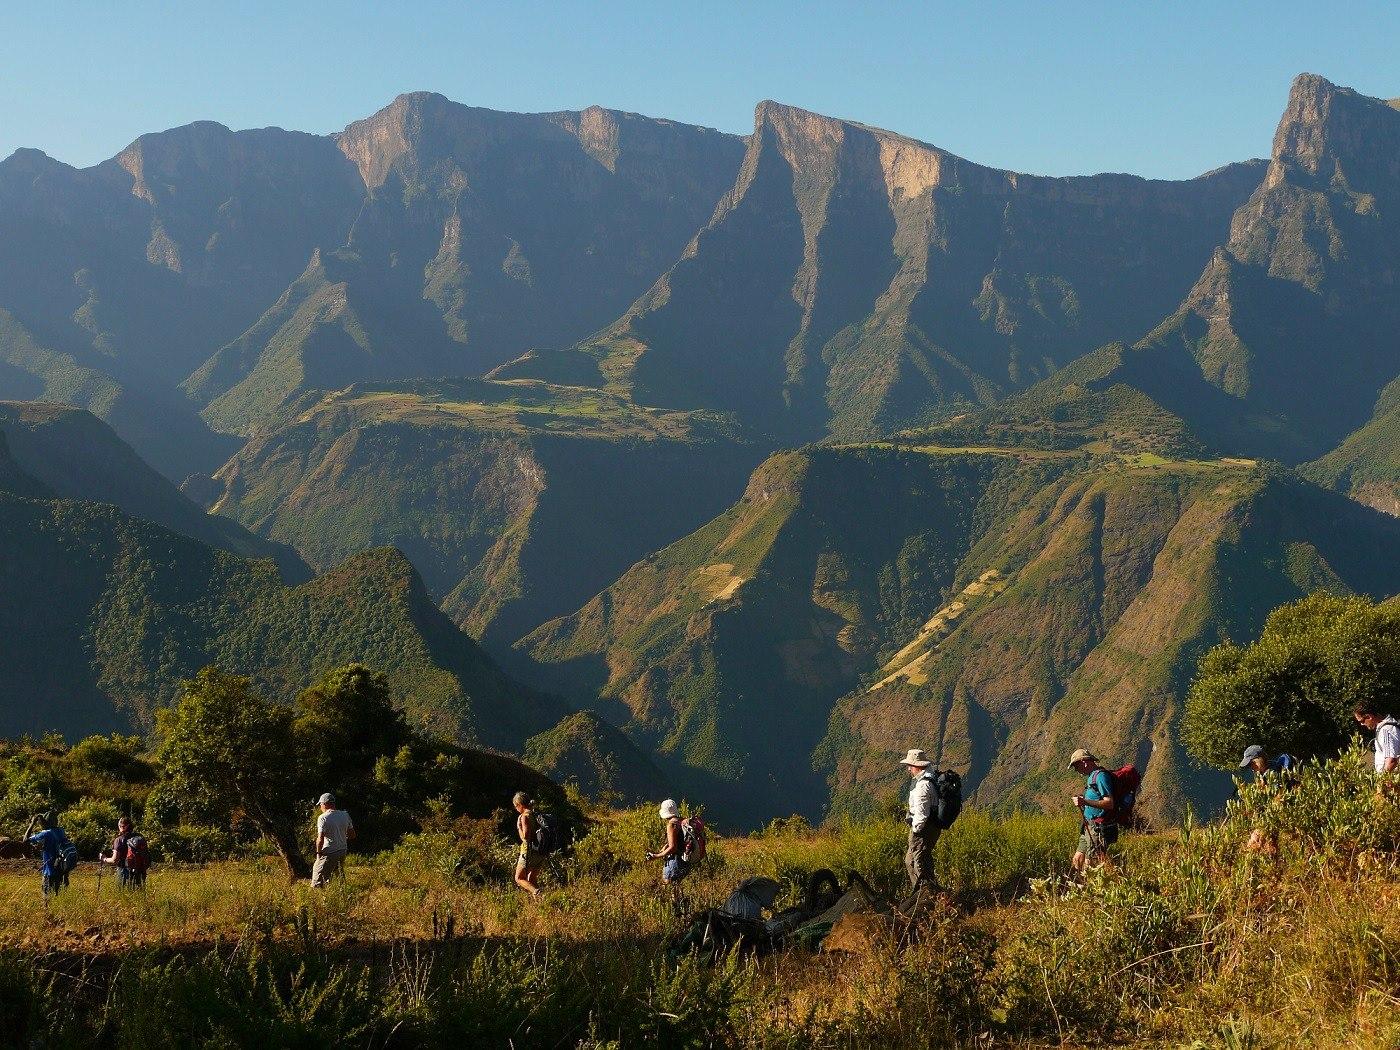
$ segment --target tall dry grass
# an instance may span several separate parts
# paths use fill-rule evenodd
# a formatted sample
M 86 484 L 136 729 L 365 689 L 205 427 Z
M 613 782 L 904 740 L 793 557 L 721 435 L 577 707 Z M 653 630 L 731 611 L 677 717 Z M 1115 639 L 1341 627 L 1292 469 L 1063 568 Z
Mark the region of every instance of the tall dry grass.
M 0 1044 L 144 1046 L 673 1046 L 800 1047 L 1056 1045 L 1396 1047 L 1400 1042 L 1400 799 L 1379 792 L 1362 754 L 1305 770 L 1295 788 L 1247 788 L 1218 823 L 1125 843 L 1117 866 L 1074 885 L 1062 875 L 1076 829 L 1063 819 L 966 813 L 937 847 L 938 876 L 955 901 L 920 918 L 907 944 L 875 933 L 854 953 L 789 951 L 759 959 L 731 955 L 714 967 L 666 952 L 678 908 L 642 855 L 659 828 L 649 812 L 608 814 L 547 877 L 542 899 L 526 899 L 498 876 L 509 849 L 458 866 L 450 838 L 418 835 L 384 856 L 353 859 L 346 881 L 322 893 L 286 885 L 273 868 L 256 861 L 154 871 L 148 893 L 118 897 L 86 872 L 45 912 L 32 872 L 0 874 L 0 1017 Z M 816 830 L 786 821 L 754 836 L 714 839 L 710 857 L 685 887 L 681 910 L 715 904 L 746 874 L 775 876 L 792 892 L 817 867 L 855 870 L 890 890 L 901 885 L 902 827 L 869 822 Z M 1246 848 L 1256 830 L 1267 849 Z

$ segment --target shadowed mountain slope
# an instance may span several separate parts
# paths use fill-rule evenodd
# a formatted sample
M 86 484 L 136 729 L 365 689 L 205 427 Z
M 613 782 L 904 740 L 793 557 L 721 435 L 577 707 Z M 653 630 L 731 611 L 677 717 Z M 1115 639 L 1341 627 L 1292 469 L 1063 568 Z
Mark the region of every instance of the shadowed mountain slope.
M 568 353 L 533 352 L 497 374 L 606 385 L 644 404 L 729 411 L 782 442 L 825 435 L 865 436 L 925 421 L 954 404 L 984 403 L 1030 383 L 1124 331 L 1143 331 L 1179 301 L 1263 173 L 1259 164 L 1234 165 L 1183 184 L 1120 175 L 1049 179 L 990 169 L 888 132 L 767 102 L 760 104 L 738 180 L 674 267 L 607 330 Z
M 1382 388 L 1400 372 L 1400 110 L 1310 74 L 1297 77 L 1275 137 L 1266 179 L 1233 217 L 1229 239 L 1216 251 L 1181 306 L 1133 348 L 1109 347 L 1068 369 L 1064 379 L 1091 385 L 1131 383 L 1189 422 L 1200 435 L 1220 448 L 1297 462 L 1324 454 L 1368 420 Z
M 451 615 L 469 632 L 503 648 L 540 623 L 575 608 L 636 560 L 692 529 L 731 503 L 762 453 L 730 439 L 727 421 L 702 414 L 646 410 L 599 391 L 521 382 L 456 381 L 355 386 L 309 406 L 286 428 L 255 439 L 215 477 L 214 507 L 268 538 L 293 545 L 317 568 L 324 568 L 367 546 L 391 544 L 407 553 Z
M 210 663 L 250 675 L 274 696 L 290 697 L 332 668 L 357 661 L 387 672 L 402 708 L 413 722 L 450 739 L 515 751 L 571 714 L 559 701 L 512 681 L 433 604 L 412 566 L 397 551 L 381 549 L 358 554 L 324 575 L 298 586 L 285 586 L 270 561 L 250 561 L 127 515 L 118 506 L 55 497 L 48 487 L 25 473 L 9 450 L 6 427 L 0 429 L 0 691 L 0 737 L 57 730 L 71 736 L 150 725 L 155 708 L 173 699 L 180 681 Z M 616 731 L 603 726 L 588 737 L 589 747 L 570 764 L 570 774 L 591 792 L 653 776 L 654 771 Z M 61 471 L 54 475 L 60 485 L 70 481 Z M 578 735 L 571 722 L 560 733 Z
M 300 582 L 311 574 L 293 549 L 261 539 L 226 517 L 207 514 L 147 464 L 105 424 L 84 410 L 38 402 L 0 402 L 0 427 L 15 465 L 59 498 L 114 504 L 128 515 L 155 523 L 214 547 L 249 558 L 272 558 L 290 582 Z
M 0 164 L 0 397 L 53 399 L 93 410 L 175 479 L 223 459 L 230 445 L 211 436 L 177 389 L 178 382 L 217 348 L 255 321 L 319 245 L 342 244 L 364 196 L 357 172 L 329 139 L 274 129 L 238 132 L 204 121 L 139 139 L 115 158 L 89 169 L 77 170 L 31 150 L 21 150 Z
M 117 156 L 90 169 L 74 169 L 33 150 L 19 150 L 0 167 L 0 397 L 59 401 L 94 410 L 171 478 L 215 468 L 237 445 L 212 434 L 195 410 L 204 407 L 218 428 L 245 430 L 306 389 L 337 388 L 355 380 L 471 374 L 513 357 L 537 341 L 568 343 L 613 319 L 668 266 L 732 180 L 744 146 L 739 137 L 597 108 L 577 113 L 509 114 L 463 107 L 433 94 L 403 95 L 383 111 L 333 137 L 272 129 L 234 132 L 208 121 L 142 137 Z
M 597 108 L 552 114 L 502 113 L 459 105 L 436 94 L 403 95 L 379 114 L 349 127 L 335 140 L 363 177 L 369 198 L 341 249 L 318 256 L 256 324 L 213 357 L 184 385 L 217 429 L 246 433 L 280 419 L 281 411 L 307 389 L 338 389 L 352 382 L 479 374 L 535 345 L 565 345 L 610 321 L 669 265 L 733 179 L 743 148 L 741 139 L 705 129 Z
M 1400 379 L 1396 379 L 1383 392 L 1371 421 L 1351 435 L 1334 451 L 1300 468 L 1300 472 L 1315 482 L 1344 492 L 1360 502 L 1400 518 Z

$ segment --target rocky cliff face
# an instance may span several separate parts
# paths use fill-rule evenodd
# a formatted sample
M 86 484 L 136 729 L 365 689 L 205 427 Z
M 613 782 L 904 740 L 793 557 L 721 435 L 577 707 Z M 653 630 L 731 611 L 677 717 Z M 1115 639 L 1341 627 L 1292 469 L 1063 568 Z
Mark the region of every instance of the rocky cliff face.
M 272 129 L 234 132 L 208 121 L 141 138 L 108 162 L 80 171 L 24 149 L 0 165 L 0 397 L 50 399 L 92 409 L 178 481 L 193 470 L 212 471 L 238 444 L 218 439 L 195 413 L 202 408 L 216 429 L 245 432 L 318 383 L 478 373 L 538 343 L 572 342 L 609 321 L 665 270 L 732 180 L 744 146 L 738 137 L 607 110 L 525 116 L 472 109 L 433 95 L 411 95 L 330 138 Z
M 335 141 L 363 177 L 369 196 L 342 249 L 314 263 L 256 326 L 213 358 L 186 386 L 216 428 L 244 433 L 282 420 L 281 411 L 307 389 L 334 389 L 355 381 L 479 374 L 537 345 L 568 344 L 608 322 L 664 270 L 696 228 L 706 220 L 737 167 L 743 142 L 718 132 L 601 109 L 549 114 L 513 114 L 470 108 L 430 93 L 402 96 L 383 111 L 346 129 Z
M 1032 382 L 1123 330 L 1144 330 L 1184 292 L 1262 174 L 1257 165 L 1237 165 L 1182 184 L 1111 175 L 1063 180 L 989 169 L 898 135 L 767 102 L 760 104 L 738 180 L 677 264 L 608 331 L 574 353 L 595 363 L 580 370 L 647 404 L 719 408 L 786 437 L 871 434 L 926 420 L 953 404 L 987 402 Z M 501 375 L 549 374 L 564 365 L 538 355 L 502 370 Z
M 1104 382 L 1125 381 L 1139 387 L 1183 417 L 1219 446 L 1298 462 L 1324 453 L 1366 422 L 1382 388 L 1400 372 L 1400 225 L 1400 113 L 1389 105 L 1306 74 L 1297 78 L 1274 140 L 1273 153 L 1264 182 L 1232 218 L 1229 239 L 1219 247 L 1181 306 L 1106 374 Z

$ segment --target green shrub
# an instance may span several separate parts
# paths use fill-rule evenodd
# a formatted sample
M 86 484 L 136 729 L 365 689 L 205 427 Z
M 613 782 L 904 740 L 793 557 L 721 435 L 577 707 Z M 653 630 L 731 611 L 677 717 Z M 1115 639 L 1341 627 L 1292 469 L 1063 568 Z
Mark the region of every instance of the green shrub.
M 159 828 L 150 834 L 152 859 L 161 862 L 209 863 L 229 857 L 233 852 L 235 843 L 232 835 L 223 829 L 206 825 L 180 824 L 173 827 Z
M 84 860 L 92 860 L 108 847 L 116 832 L 117 821 L 121 815 L 115 805 L 108 800 L 84 799 L 60 813 L 58 819 L 65 832 L 77 848 L 79 857 Z
M 1050 816 L 1030 813 L 1015 813 L 995 818 L 981 810 L 966 810 L 940 838 L 935 850 L 935 867 L 941 885 L 970 898 L 994 897 L 1005 898 L 1025 891 L 1033 879 L 1065 873 L 1078 836 L 1078 821 L 1073 815 Z

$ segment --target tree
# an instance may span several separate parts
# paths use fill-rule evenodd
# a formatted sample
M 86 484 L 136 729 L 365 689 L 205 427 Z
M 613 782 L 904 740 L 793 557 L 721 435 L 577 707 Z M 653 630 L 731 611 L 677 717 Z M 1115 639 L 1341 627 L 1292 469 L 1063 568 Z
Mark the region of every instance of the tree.
M 303 793 L 291 708 L 269 701 L 254 690 L 250 680 L 209 666 L 182 684 L 180 697 L 171 708 L 157 712 L 158 758 L 164 788 L 179 801 L 183 811 L 205 815 L 237 811 L 274 844 L 292 879 L 309 877 L 310 869 L 300 850 L 296 804 Z
M 1189 753 L 1202 762 L 1233 769 L 1246 746 L 1258 743 L 1273 753 L 1287 752 L 1303 758 L 1334 754 L 1344 747 L 1355 729 L 1351 711 L 1362 700 L 1389 700 L 1400 695 L 1400 600 L 1377 604 L 1363 597 L 1342 597 L 1319 593 L 1273 611 L 1257 641 L 1245 648 L 1226 641 L 1203 656 L 1186 700 L 1182 737 Z

